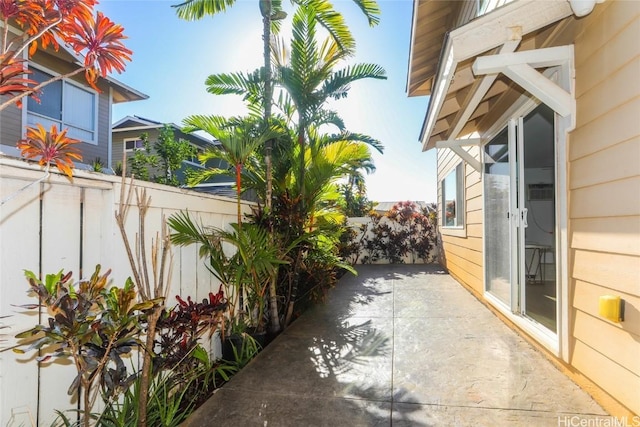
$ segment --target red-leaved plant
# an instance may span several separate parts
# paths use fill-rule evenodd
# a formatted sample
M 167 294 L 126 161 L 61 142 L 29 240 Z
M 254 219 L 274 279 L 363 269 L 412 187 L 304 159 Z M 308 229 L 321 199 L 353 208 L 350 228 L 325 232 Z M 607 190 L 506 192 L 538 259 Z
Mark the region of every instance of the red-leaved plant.
M 74 165 L 73 160 L 83 160 L 80 152 L 73 145 L 78 143 L 79 141 L 66 136 L 67 130 L 58 131 L 57 125 L 53 124 L 48 132 L 42 125 L 38 124 L 36 128 L 31 127 L 27 128 L 26 137 L 18 142 L 17 146 L 21 151 L 21 155 L 28 159 L 34 159 L 40 157 L 38 162 L 41 166 L 45 166 L 47 171 L 50 165 L 54 164 L 59 170 L 67 175 L 71 179 L 73 175 L 72 169 Z

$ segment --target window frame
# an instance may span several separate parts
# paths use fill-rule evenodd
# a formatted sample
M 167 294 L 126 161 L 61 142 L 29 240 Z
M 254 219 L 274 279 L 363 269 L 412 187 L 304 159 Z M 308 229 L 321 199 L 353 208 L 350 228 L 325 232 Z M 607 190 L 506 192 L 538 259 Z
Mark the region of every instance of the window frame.
M 141 150 L 146 151 L 146 149 L 143 144 L 142 147 L 127 148 L 127 142 L 138 141 L 142 142 L 143 143 L 143 140 L 139 137 L 131 137 L 129 138 L 124 138 L 123 141 L 123 148 L 126 154 L 127 153 L 132 153 L 136 151 L 137 150 Z
M 198 158 L 199 155 L 204 153 L 206 149 L 190 142 L 189 142 L 191 146 L 195 147 L 196 149 L 196 155 L 188 159 L 183 160 L 183 163 L 185 163 L 190 166 L 202 169 L 206 168 L 205 167 L 205 166 L 201 164 Z
M 82 138 L 76 138 L 68 133 L 67 136 L 71 138 L 78 139 L 82 142 L 93 145 L 98 145 L 98 125 L 99 93 L 93 89 L 80 83 L 69 79 L 65 78 L 60 80 L 62 84 L 61 89 L 61 104 L 62 110 L 60 119 L 50 117 L 38 112 L 30 111 L 28 105 L 28 100 L 24 109 L 25 113 L 25 122 L 26 126 L 31 126 L 28 122 L 30 116 L 34 117 L 37 124 L 38 122 L 37 118 L 41 118 L 49 122 L 53 122 L 57 124 L 60 130 L 74 128 L 85 132 L 92 133 L 93 137 L 91 140 Z M 65 87 L 69 85 L 88 93 L 93 97 L 93 129 L 90 129 L 67 123 L 65 115 L 65 106 L 64 102 L 65 96 Z M 29 62 L 28 69 L 34 69 L 52 77 L 58 77 L 60 74 L 39 64 Z
M 466 226 L 466 212 L 465 205 L 466 199 L 465 170 L 465 166 L 464 162 L 459 162 L 456 166 L 449 171 L 440 182 L 441 193 L 440 200 L 440 207 L 439 211 L 440 217 L 440 224 L 443 230 L 465 230 Z M 453 225 L 447 225 L 446 220 L 446 192 L 447 188 L 445 183 L 449 177 L 455 176 L 455 219 Z

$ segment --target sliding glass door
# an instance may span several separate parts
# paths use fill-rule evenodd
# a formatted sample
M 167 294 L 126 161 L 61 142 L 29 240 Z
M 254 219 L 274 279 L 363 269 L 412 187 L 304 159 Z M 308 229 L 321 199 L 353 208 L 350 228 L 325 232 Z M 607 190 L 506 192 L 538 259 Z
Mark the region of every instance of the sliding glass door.
M 541 105 L 525 116 L 512 119 L 504 130 L 484 146 L 484 180 L 485 259 L 486 290 L 514 313 L 552 332 L 557 332 L 557 288 L 555 262 L 556 240 L 554 113 L 548 107 Z
M 513 230 L 510 225 L 511 199 L 512 194 L 510 168 L 510 146 L 507 128 L 484 147 L 485 155 L 484 177 L 483 175 L 484 187 L 485 242 L 486 254 L 485 270 L 487 290 L 510 308 L 514 297 L 512 290 L 512 271 L 511 260 L 512 256 L 511 239 Z

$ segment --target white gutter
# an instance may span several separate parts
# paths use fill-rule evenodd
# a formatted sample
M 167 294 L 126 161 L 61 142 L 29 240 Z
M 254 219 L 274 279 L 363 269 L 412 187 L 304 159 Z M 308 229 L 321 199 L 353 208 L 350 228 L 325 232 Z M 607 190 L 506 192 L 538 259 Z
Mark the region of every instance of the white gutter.
M 415 35 L 417 23 L 418 16 L 418 8 L 419 0 L 414 0 L 413 5 L 412 19 L 411 34 L 409 44 L 408 69 L 406 83 L 406 87 L 405 92 L 408 93 L 410 84 L 412 64 L 413 53 L 414 47 L 414 43 L 411 43 L 411 40 L 415 40 Z
M 445 44 L 446 59 L 440 73 L 440 67 L 434 85 L 436 91 L 432 91 L 427 114 L 421 134 L 422 142 L 422 151 L 426 151 L 431 147 L 427 147 L 428 141 L 435 124 L 439 112 L 446 97 L 447 90 L 451 83 L 457 64 L 454 60 L 453 51 L 450 46 L 450 39 L 447 34 Z

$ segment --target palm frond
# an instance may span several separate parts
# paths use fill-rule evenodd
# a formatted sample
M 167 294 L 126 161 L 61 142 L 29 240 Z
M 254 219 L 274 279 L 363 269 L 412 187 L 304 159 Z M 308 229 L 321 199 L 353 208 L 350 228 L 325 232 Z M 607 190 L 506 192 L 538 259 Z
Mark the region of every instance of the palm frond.
M 378 4 L 376 0 L 353 0 L 365 15 L 371 27 L 379 24 L 380 20 L 381 11 Z
M 342 15 L 334 9 L 333 5 L 327 0 L 308 0 L 303 2 L 305 6 L 318 22 L 321 26 L 325 28 L 332 38 L 337 44 L 341 50 L 350 54 L 354 52 L 356 44 L 355 40 Z
M 201 19 L 206 16 L 212 16 L 222 12 L 224 12 L 235 4 L 236 0 L 188 0 L 180 4 L 172 5 L 176 10 L 177 16 L 182 19 L 192 21 Z
M 384 146 L 380 141 L 368 135 L 356 133 L 346 131 L 339 134 L 328 135 L 322 140 L 321 144 L 329 144 L 340 141 L 358 142 L 366 144 L 377 150 L 378 152 L 382 154 L 384 150 Z
M 206 88 L 207 92 L 217 95 L 222 95 L 231 94 L 242 95 L 246 97 L 250 95 L 255 96 L 259 93 L 262 82 L 260 75 L 260 70 L 256 70 L 251 73 L 245 73 L 241 72 L 231 73 L 213 74 L 208 76 L 205 81 Z

